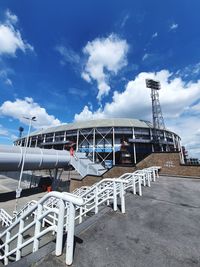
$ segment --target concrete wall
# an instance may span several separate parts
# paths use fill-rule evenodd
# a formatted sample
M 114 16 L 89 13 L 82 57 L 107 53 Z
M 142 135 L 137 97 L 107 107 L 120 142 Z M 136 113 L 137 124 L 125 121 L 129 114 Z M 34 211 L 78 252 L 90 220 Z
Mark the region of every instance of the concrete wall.
M 161 174 L 171 175 L 182 176 L 195 177 L 200 178 L 200 166 L 194 166 L 184 165 L 180 164 L 180 158 L 179 153 L 152 153 L 147 157 L 139 163 L 137 165 L 137 169 L 141 169 L 155 165 L 157 166 L 161 166 L 162 167 L 161 172 Z
M 160 166 L 162 167 L 161 172 L 161 174 L 178 176 L 195 177 L 200 178 L 200 166 L 195 166 L 181 165 L 180 162 L 180 156 L 178 152 L 172 153 L 173 152 L 167 153 L 162 153 L 164 152 L 160 153 L 153 153 L 148 156 L 134 167 L 120 167 L 116 166 L 111 169 L 107 172 L 101 177 L 91 176 L 86 176 L 84 179 L 80 180 L 72 179 L 70 183 L 70 192 L 74 191 L 73 190 L 82 186 L 90 186 L 95 183 L 103 179 L 104 178 L 113 178 L 118 177 L 124 173 L 128 172 L 132 172 L 136 170 L 137 169 L 141 169 L 152 166 Z

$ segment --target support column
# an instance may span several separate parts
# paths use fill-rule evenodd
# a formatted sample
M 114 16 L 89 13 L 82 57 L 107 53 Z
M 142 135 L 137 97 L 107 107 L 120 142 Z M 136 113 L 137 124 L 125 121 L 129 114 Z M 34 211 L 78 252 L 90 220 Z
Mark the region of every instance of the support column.
M 29 143 L 28 147 L 31 147 L 32 139 L 32 137 L 29 138 Z
M 52 141 L 54 144 L 55 140 L 55 131 L 53 134 L 53 139 Z
M 36 138 L 35 147 L 39 146 L 38 145 L 38 134 Z
M 76 147 L 76 152 L 78 152 L 79 146 L 79 129 L 77 130 L 77 134 Z
M 184 164 L 184 160 L 182 148 L 180 143 L 180 139 L 177 140 L 178 144 L 178 148 L 180 157 L 180 161 L 183 165 Z
M 95 127 L 93 130 L 93 164 L 95 161 Z
M 133 143 L 134 157 L 134 164 L 138 163 L 137 162 L 136 150 L 135 143 Z
M 173 141 L 174 149 L 175 151 L 176 149 L 176 144 L 174 134 L 172 134 Z
M 113 126 L 113 149 L 112 147 L 113 151 L 113 165 L 115 165 L 115 130 Z

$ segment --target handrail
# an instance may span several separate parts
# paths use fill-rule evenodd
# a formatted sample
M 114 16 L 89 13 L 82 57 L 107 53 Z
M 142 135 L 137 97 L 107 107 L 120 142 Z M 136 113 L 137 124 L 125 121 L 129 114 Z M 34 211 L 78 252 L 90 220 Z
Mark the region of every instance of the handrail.
M 12 218 L 13 220 L 12 216 L 10 216 L 2 207 L 0 210 L 0 221 L 2 221 L 2 225 L 9 226 L 12 222 Z
M 72 263 L 73 253 L 74 231 L 75 206 L 79 206 L 83 205 L 83 200 L 79 197 L 69 193 L 64 194 L 56 191 L 52 191 L 44 196 L 33 206 L 28 210 L 23 213 L 19 218 L 0 235 L 0 239 L 6 238 L 4 244 L 0 245 L 0 252 L 4 247 L 4 255 L 0 256 L 0 260 L 4 260 L 4 264 L 7 265 L 8 263 L 8 256 L 16 252 L 16 260 L 19 260 L 21 257 L 21 249 L 27 245 L 27 242 L 33 243 L 33 253 L 39 249 L 39 238 L 49 231 L 54 231 L 57 233 L 56 242 L 56 255 L 61 255 L 62 251 L 63 237 L 63 233 L 65 210 L 65 202 L 69 203 L 69 211 L 68 209 L 70 219 L 68 223 L 67 251 L 66 256 L 66 263 L 70 265 Z M 58 215 L 58 220 L 57 225 L 55 224 L 53 228 L 51 227 L 41 231 L 42 221 L 49 213 L 53 213 Z M 59 208 L 52 208 L 43 210 L 45 202 L 52 197 L 59 199 Z M 34 236 L 27 241 L 23 243 L 23 233 L 32 227 L 34 225 L 35 232 Z M 25 227 L 25 220 L 32 212 L 36 211 L 34 220 Z M 17 240 L 17 244 L 15 248 L 10 250 L 10 245 L 13 240 Z M 19 231 L 11 237 L 11 231 L 17 226 L 19 226 Z
M 71 266 L 73 259 L 74 229 L 76 220 L 79 219 L 79 223 L 81 223 L 84 216 L 93 210 L 97 214 L 99 206 L 106 202 L 109 206 L 109 200 L 113 200 L 113 208 L 115 212 L 117 209 L 117 198 L 120 197 L 121 201 L 121 209 L 122 213 L 125 213 L 125 193 L 128 188 L 133 187 L 133 194 L 136 194 L 136 185 L 138 185 L 139 191 L 139 195 L 142 195 L 141 184 L 150 186 L 150 181 L 154 181 L 158 176 L 158 171 L 160 167 L 154 166 L 131 173 L 126 173 L 117 178 L 106 178 L 100 181 L 88 188 L 82 188 L 79 195 L 68 193 L 63 193 L 52 191 L 44 196 L 36 203 L 28 209 L 26 208 L 30 206 L 28 202 L 22 209 L 19 218 L 0 235 L 0 239 L 5 240 L 4 244 L 0 245 L 0 252 L 1 254 L 4 248 L 4 254 L 0 258 L 7 265 L 9 256 L 15 254 L 16 256 L 16 261 L 21 258 L 21 250 L 30 243 L 33 243 L 33 252 L 37 251 L 39 247 L 40 238 L 50 231 L 56 232 L 56 247 L 55 252 L 56 256 L 62 255 L 63 239 L 63 228 L 67 233 L 67 242 L 66 263 Z M 25 241 L 23 239 L 23 234 L 32 227 L 34 227 L 34 236 Z M 25 220 L 29 215 L 34 213 L 34 218 L 32 222 L 25 224 Z M 41 229 L 44 221 L 49 222 L 49 226 L 45 229 Z M 12 243 L 17 239 L 17 243 L 16 247 L 12 248 Z M 18 232 L 12 231 L 15 227 L 19 227 Z

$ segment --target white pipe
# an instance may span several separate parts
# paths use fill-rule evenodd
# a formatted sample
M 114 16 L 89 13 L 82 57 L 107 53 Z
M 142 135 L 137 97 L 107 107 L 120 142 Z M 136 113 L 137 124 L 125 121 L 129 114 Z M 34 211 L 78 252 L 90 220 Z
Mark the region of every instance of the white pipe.
M 26 152 L 26 156 L 24 164 L 24 170 L 48 169 L 61 168 L 67 166 L 70 162 L 70 155 L 68 151 L 49 149 L 31 148 L 27 148 Z M 17 171 L 21 169 L 21 165 L 23 161 L 24 153 L 25 148 L 18 146 L 17 146 L 0 145 L 0 171 Z

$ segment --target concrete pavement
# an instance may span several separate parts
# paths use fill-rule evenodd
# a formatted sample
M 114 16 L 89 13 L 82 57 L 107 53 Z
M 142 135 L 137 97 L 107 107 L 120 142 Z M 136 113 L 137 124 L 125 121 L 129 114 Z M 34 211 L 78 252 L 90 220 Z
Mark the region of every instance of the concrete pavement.
M 151 188 L 143 188 L 143 196 L 141 197 L 128 194 L 126 198 L 126 214 L 124 215 L 119 212 L 110 211 L 98 219 L 97 223 L 88 228 L 76 237 L 74 261 L 72 266 L 77 267 L 103 267 L 107 266 L 120 267 L 194 267 L 200 266 L 200 180 L 194 179 L 186 179 L 171 177 L 160 177 L 159 181 L 153 183 Z M 65 266 L 65 252 L 62 256 L 56 257 L 52 254 L 48 255 L 42 260 L 34 265 L 42 267 Z

